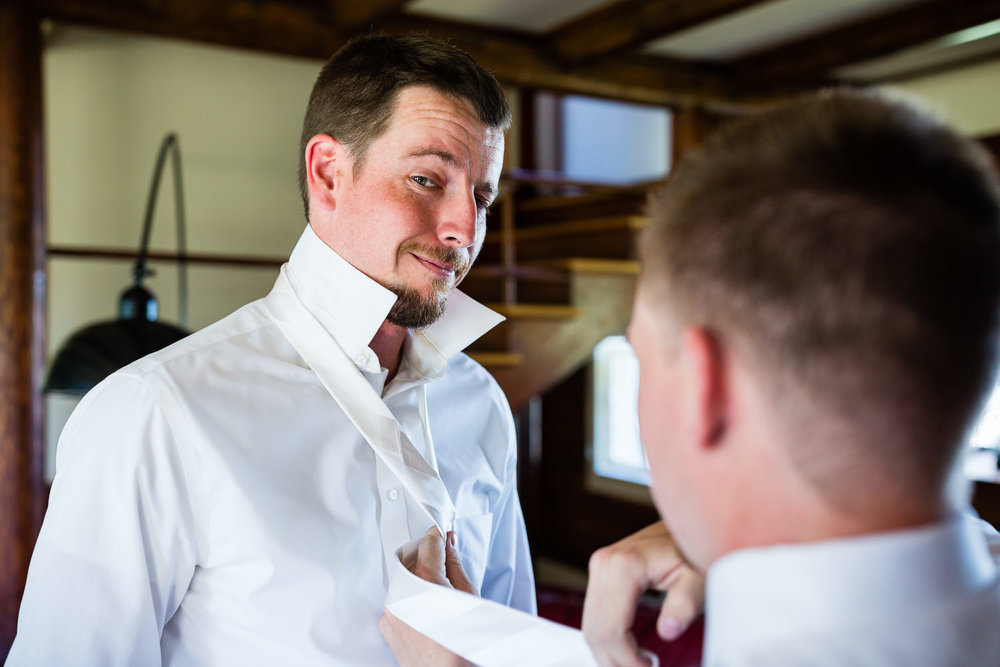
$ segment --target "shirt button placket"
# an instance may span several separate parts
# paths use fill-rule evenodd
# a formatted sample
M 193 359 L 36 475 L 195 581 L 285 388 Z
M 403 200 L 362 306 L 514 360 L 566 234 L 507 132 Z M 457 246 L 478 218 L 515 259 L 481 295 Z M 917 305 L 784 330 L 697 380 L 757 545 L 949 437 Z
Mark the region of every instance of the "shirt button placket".
M 408 524 L 406 503 L 399 488 L 400 482 L 396 476 L 378 459 L 376 465 L 376 477 L 378 492 L 383 500 L 380 504 L 378 520 L 385 564 L 387 568 L 391 568 L 395 558 L 395 550 L 410 540 Z

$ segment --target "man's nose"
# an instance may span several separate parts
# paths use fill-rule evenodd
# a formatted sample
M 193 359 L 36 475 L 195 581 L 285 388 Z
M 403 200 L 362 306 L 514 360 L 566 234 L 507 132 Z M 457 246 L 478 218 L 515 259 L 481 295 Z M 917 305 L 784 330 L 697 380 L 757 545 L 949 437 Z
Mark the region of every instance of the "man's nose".
M 478 212 L 477 202 L 472 192 L 451 192 L 443 202 L 438 223 L 438 237 L 442 244 L 454 248 L 464 248 L 474 244 Z

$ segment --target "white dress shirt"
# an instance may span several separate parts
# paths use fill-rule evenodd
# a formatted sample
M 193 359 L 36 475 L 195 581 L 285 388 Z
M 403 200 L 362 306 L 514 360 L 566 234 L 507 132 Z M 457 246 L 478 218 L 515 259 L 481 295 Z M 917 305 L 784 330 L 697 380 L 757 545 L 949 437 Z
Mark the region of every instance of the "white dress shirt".
M 116 373 L 84 397 L 62 434 L 49 506 L 31 563 L 15 641 L 7 665 L 391 665 L 396 663 L 378 631 L 392 552 L 434 524 L 455 528 L 465 569 L 485 598 L 534 612 L 534 585 L 515 479 L 516 446 L 509 406 L 490 374 L 459 351 L 503 318 L 454 291 L 445 314 L 432 327 L 408 334 L 399 373 L 389 382 L 369 344 L 396 297 L 340 258 L 307 227 L 270 295 L 195 334 Z
M 708 570 L 705 650 L 703 664 L 707 667 L 791 666 L 910 667 L 993 667 L 1000 665 L 1000 579 L 980 521 L 970 516 L 961 516 L 933 525 L 911 530 L 827 542 L 749 549 L 726 555 Z

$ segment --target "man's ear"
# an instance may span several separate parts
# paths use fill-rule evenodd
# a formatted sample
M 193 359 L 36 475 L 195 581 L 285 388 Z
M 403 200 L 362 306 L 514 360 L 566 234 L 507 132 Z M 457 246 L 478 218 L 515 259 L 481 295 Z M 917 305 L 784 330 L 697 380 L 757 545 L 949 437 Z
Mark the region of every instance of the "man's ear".
M 712 447 L 720 443 L 727 432 L 731 413 L 730 374 L 729 360 L 724 345 L 717 335 L 702 327 L 689 327 L 683 331 L 682 340 L 685 378 L 687 390 L 687 403 L 684 407 L 688 424 L 699 446 Z
M 338 186 L 348 165 L 349 159 L 342 143 L 327 134 L 316 134 L 307 144 L 304 157 L 306 168 L 306 177 L 310 196 L 311 206 L 317 206 L 332 211 L 335 207 Z

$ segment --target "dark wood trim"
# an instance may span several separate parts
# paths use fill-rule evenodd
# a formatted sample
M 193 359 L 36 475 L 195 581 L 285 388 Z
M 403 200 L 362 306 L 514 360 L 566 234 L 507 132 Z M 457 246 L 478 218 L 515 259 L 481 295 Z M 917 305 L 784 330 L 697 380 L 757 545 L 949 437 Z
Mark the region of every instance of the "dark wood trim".
M 520 144 L 518 148 L 519 163 L 512 167 L 522 169 L 537 170 L 546 165 L 539 165 L 538 145 L 539 121 L 538 96 L 546 93 L 534 89 L 522 88 L 519 92 L 520 97 L 519 118 L 515 119 L 515 123 L 519 126 L 519 134 Z
M 599 8 L 551 31 L 546 35 L 553 41 L 555 54 L 566 64 L 576 64 L 637 48 L 645 43 L 756 4 L 763 0 L 624 0 Z
M 518 458 L 518 486 L 521 506 L 530 541 L 539 533 L 539 521 L 541 514 L 539 499 L 543 481 L 541 475 L 542 449 L 542 399 L 538 395 L 528 400 L 515 416 L 519 449 Z
M 886 13 L 870 19 L 818 34 L 808 36 L 787 44 L 739 59 L 732 63 L 738 74 L 744 95 L 775 94 L 775 86 L 785 89 L 814 85 L 830 81 L 830 69 L 871 59 L 926 42 L 939 37 L 993 20 L 1000 16 L 1000 0 L 933 0 Z
M 45 314 L 43 179 L 43 133 L 41 67 L 41 43 L 38 14 L 23 2 L 0 2 L 0 509 L 0 661 L 5 659 L 16 630 L 16 620 L 28 565 L 43 513 L 43 406 L 39 389 L 43 378 Z
M 603 61 L 593 66 L 571 69 L 555 64 L 549 40 L 529 33 L 481 27 L 417 15 L 396 13 L 372 24 L 369 29 L 391 34 L 415 31 L 452 42 L 465 50 L 506 84 L 663 105 L 705 99 L 724 101 L 731 98 L 732 81 L 723 67 L 645 56 L 631 56 Z M 33 0 L 43 16 L 57 21 L 124 30 L 325 60 L 358 31 L 338 25 L 326 7 L 271 0 L 161 0 Z
M 675 109 L 672 115 L 672 144 L 671 169 L 676 168 L 687 154 L 701 145 L 710 131 L 711 123 L 703 107 L 687 106 Z
M 570 178 L 559 172 L 547 171 L 539 171 L 515 168 L 506 171 L 501 177 L 502 182 L 563 187 L 595 193 L 614 194 L 645 193 L 650 188 L 660 183 L 660 180 L 634 182 L 625 184 L 606 181 L 583 180 Z
M 977 140 L 985 147 L 992 157 L 999 171 L 1000 169 L 1000 134 L 984 137 L 979 137 Z
M 973 488 L 972 504 L 980 517 L 995 527 L 1000 529 L 1000 483 L 981 481 L 975 481 Z
M 186 261 L 191 264 L 225 265 L 234 266 L 261 267 L 280 267 L 288 258 L 214 254 L 206 253 L 189 253 L 184 256 Z M 47 252 L 49 257 L 66 257 L 96 259 L 133 260 L 137 257 L 137 250 L 95 247 L 89 246 L 49 246 Z M 176 252 L 149 251 L 146 256 L 152 261 L 177 262 L 180 258 Z
M 364 30 L 366 26 L 385 18 L 399 13 L 410 0 L 328 0 L 332 16 L 336 23 L 346 28 Z
M 674 109 L 672 117 L 672 169 L 676 167 L 686 154 L 702 145 L 714 131 L 723 125 L 739 117 L 738 114 L 710 110 L 702 106 L 690 106 Z
M 400 12 L 406 0 L 375 0 L 371 2 L 280 0 L 67 0 L 21 0 L 37 7 L 43 17 L 63 22 L 96 26 L 325 60 L 356 33 L 374 31 L 390 34 L 417 32 L 450 41 L 466 51 L 507 85 L 668 106 L 697 104 L 744 105 L 773 99 L 806 88 L 833 82 L 831 69 L 880 56 L 1000 17 L 1000 0 L 929 0 L 724 63 L 696 61 L 625 52 L 659 36 L 750 6 L 760 0 L 621 0 L 543 35 Z
M 291 4 L 277 0 L 226 0 L 207 2 L 196 0 L 34 0 L 42 16 L 56 21 L 184 39 L 218 45 L 245 48 L 295 56 L 326 59 L 350 38 L 351 32 L 334 24 L 328 7 L 303 4 Z

